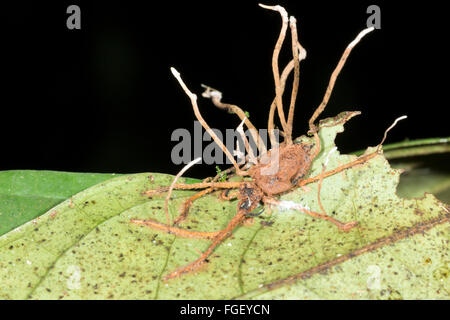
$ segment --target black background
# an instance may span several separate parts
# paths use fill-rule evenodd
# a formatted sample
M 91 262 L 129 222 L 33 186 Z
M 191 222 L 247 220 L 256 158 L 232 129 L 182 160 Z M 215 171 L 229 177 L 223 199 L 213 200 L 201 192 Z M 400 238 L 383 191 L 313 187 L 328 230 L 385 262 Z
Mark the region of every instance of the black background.
M 224 92 L 224 101 L 237 104 L 250 112 L 250 118 L 259 129 L 267 127 L 267 112 L 274 95 L 271 56 L 281 25 L 278 13 L 262 9 L 253 1 L 176 2 L 86 1 L 22 1 L 2 5 L 2 32 L 1 93 L 2 123 L 0 130 L 1 147 L 0 169 L 44 169 L 69 171 L 130 173 L 147 171 L 175 173 L 182 167 L 172 164 L 169 153 L 176 142 L 171 142 L 171 132 L 177 128 L 185 128 L 193 132 L 194 117 L 189 101 L 169 71 L 170 66 L 177 67 L 189 87 L 200 96 L 200 83 L 207 84 Z M 347 152 L 378 144 L 386 129 L 396 117 L 406 114 L 410 117 L 403 121 L 390 133 L 387 143 L 403 140 L 449 135 L 447 109 L 447 50 L 444 45 L 448 38 L 445 11 L 438 2 L 372 1 L 279 1 L 297 19 L 300 41 L 308 53 L 306 60 L 302 62 L 300 92 L 297 102 L 294 137 L 307 131 L 307 121 L 321 100 L 330 75 L 347 44 L 365 27 L 368 5 L 377 4 L 381 9 L 381 29 L 371 33 L 354 49 L 338 80 L 329 105 L 320 118 L 332 116 L 344 110 L 362 110 L 362 115 L 351 120 L 336 142 L 342 151 Z M 212 128 L 236 128 L 239 123 L 238 118 L 215 108 L 211 102 L 200 97 L 199 103 L 202 114 Z M 66 7 L 75 3 L 81 7 L 81 30 L 68 30 L 66 26 Z M 197 165 L 187 175 L 197 177 L 214 175 L 214 166 Z M 281 67 L 290 59 L 290 40 L 288 35 L 280 60 Z
M 217 300 L 160 300 L 156 301 L 138 300 L 110 301 L 106 300 L 84 301 L 65 300 L 61 301 L 0 301 L 1 310 L 21 311 L 21 314 L 29 314 L 34 317 L 37 312 L 47 313 L 50 307 L 53 312 L 45 316 L 49 319 L 58 319 L 61 313 L 66 312 L 70 307 L 70 312 L 74 317 L 81 318 L 86 316 L 86 309 L 89 309 L 89 314 L 95 317 L 103 317 L 109 312 L 122 318 L 130 317 L 130 310 L 134 310 L 132 315 L 140 313 L 154 315 L 160 313 L 169 318 L 191 318 L 195 317 L 201 319 L 201 315 L 188 315 L 184 316 L 180 315 L 181 308 L 189 305 L 199 307 L 214 307 L 223 309 L 225 305 L 270 305 L 270 314 L 249 314 L 220 314 L 216 312 L 210 319 L 278 319 L 283 316 L 299 315 L 298 317 L 308 314 L 318 314 L 332 318 L 336 316 L 343 309 L 347 310 L 346 319 L 360 319 L 361 315 L 369 310 L 375 318 L 382 318 L 389 314 L 398 318 L 403 317 L 410 318 L 424 310 L 435 310 L 438 314 L 440 308 L 444 314 L 445 301 L 363 301 L 314 301 L 276 300 L 246 300 L 242 301 L 236 300 L 231 301 Z M 203 318 L 208 318 L 205 314 Z

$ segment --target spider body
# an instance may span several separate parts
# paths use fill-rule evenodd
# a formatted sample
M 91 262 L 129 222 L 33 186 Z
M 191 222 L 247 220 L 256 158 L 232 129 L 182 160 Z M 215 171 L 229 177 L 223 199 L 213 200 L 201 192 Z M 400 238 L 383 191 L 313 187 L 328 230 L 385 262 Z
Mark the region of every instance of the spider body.
M 261 200 L 263 199 L 264 195 L 263 191 L 253 182 L 248 182 L 242 183 L 239 189 L 238 198 L 240 200 L 238 204 L 238 210 L 242 210 L 244 215 L 247 215 L 258 206 Z
M 283 146 L 279 148 L 269 150 L 267 154 L 262 157 L 259 163 L 249 169 L 249 174 L 252 178 L 257 186 L 268 196 L 278 195 L 291 190 L 296 183 L 308 174 L 313 158 L 311 151 L 314 144 L 302 143 Z

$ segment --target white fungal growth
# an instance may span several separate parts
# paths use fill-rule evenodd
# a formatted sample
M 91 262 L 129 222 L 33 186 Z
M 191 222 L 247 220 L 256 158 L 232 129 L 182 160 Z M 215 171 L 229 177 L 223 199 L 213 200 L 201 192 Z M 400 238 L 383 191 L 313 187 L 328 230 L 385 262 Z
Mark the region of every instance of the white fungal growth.
M 205 87 L 205 91 L 202 94 L 203 97 L 206 98 L 216 98 L 220 101 L 222 98 L 222 94 L 221 92 L 206 85 L 202 84 L 201 85 L 204 89 Z
M 386 130 L 384 134 L 383 138 L 380 144 L 378 145 L 381 146 L 383 144 L 387 136 L 387 133 L 394 127 L 395 127 L 398 122 L 399 121 L 407 118 L 407 116 L 405 115 L 400 117 L 396 119 L 395 119 L 394 123 L 387 129 Z
M 327 155 L 325 162 L 324 161 L 324 166 L 327 166 L 329 161 L 330 155 L 336 151 L 337 149 L 336 145 L 335 147 L 331 149 Z
M 171 196 L 174 187 L 178 179 L 191 167 L 202 160 L 202 159 L 203 158 L 199 157 L 190 162 L 186 165 L 180 171 L 176 176 L 170 186 L 165 200 L 165 212 L 168 226 L 169 225 L 170 227 L 170 220 L 168 212 L 168 202 Z
M 279 201 L 277 205 L 279 209 L 283 211 L 285 210 L 289 210 L 293 209 L 298 210 L 306 210 L 310 211 L 310 208 L 299 203 L 293 202 L 295 201 L 281 200 L 283 201 Z
M 241 164 L 245 163 L 245 154 L 242 149 L 241 151 L 240 145 L 238 142 L 236 145 L 236 150 L 233 151 L 233 155 L 237 156 L 240 160 L 237 164 Z M 245 136 L 245 134 L 243 130 L 243 126 L 247 118 L 245 117 L 241 122 L 239 126 L 238 126 L 236 130 L 240 135 L 244 142 L 245 143 L 247 142 Z
M 372 27 L 367 28 L 361 31 L 355 39 L 349 44 L 347 48 L 353 48 L 364 36 L 370 32 L 371 32 L 376 29 L 372 26 Z

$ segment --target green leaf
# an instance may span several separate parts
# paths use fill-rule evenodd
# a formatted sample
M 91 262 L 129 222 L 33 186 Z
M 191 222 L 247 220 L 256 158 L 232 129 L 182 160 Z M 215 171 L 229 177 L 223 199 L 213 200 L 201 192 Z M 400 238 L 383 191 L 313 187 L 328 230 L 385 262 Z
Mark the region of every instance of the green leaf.
M 415 156 L 434 154 L 439 153 L 446 153 L 450 152 L 450 137 L 443 137 L 439 138 L 432 138 L 413 140 L 406 140 L 401 142 L 384 145 L 383 148 L 385 157 L 389 160 L 408 157 Z M 351 153 L 356 155 L 360 155 L 364 153 L 364 149 Z
M 450 158 L 450 137 L 443 138 L 433 138 L 414 140 L 408 140 L 383 146 L 384 156 L 391 161 L 392 168 L 402 168 L 404 171 L 401 177 L 397 192 L 400 197 L 407 198 L 411 198 L 422 197 L 426 192 L 432 193 L 443 202 L 450 203 L 450 169 L 448 165 Z M 358 155 L 363 154 L 362 150 L 352 153 Z
M 268 299 L 449 299 L 448 269 L 449 265 L 449 207 L 430 194 L 418 199 L 402 199 L 395 194 L 401 170 L 393 169 L 380 154 L 365 163 L 324 179 L 321 194 L 322 203 L 328 214 L 342 221 L 358 221 L 361 226 L 345 234 L 329 222 L 312 218 L 302 213 L 274 207 L 255 219 L 253 224 L 244 224 L 219 246 L 201 270 L 164 282 L 161 278 L 171 271 L 196 259 L 200 250 L 205 250 L 211 241 L 184 238 L 130 223 L 130 219 L 152 219 L 165 223 L 164 196 L 148 198 L 141 195 L 143 191 L 171 183 L 173 176 L 147 173 L 123 176 L 103 182 L 73 196 L 34 220 L 0 237 L 0 297 L 7 299 L 223 299 L 237 298 Z M 237 201 L 223 201 L 215 193 L 195 201 L 186 222 L 181 225 L 187 230 L 212 231 L 224 228 L 236 212 Z M 343 124 L 350 115 L 342 115 L 321 122 L 320 134 L 323 150 L 314 162 L 310 175 L 317 175 L 334 144 L 335 135 L 343 130 Z M 317 182 L 280 197 L 318 211 Z M 170 214 L 175 218 L 183 200 L 194 193 L 186 191 L 175 191 L 169 205 Z M 343 155 L 330 153 L 327 171 L 355 159 L 354 155 Z
M 404 198 L 413 198 L 422 197 L 425 192 L 432 193 L 443 202 L 450 203 L 450 169 L 448 165 L 450 159 L 450 155 L 442 156 L 443 155 L 435 156 L 419 157 L 414 157 L 408 160 L 404 159 L 394 162 L 393 166 L 397 168 L 404 168 L 404 172 L 401 177 L 400 183 L 398 189 L 397 194 Z
M 13 171 L 4 171 L 0 172 L 0 235 L 1 235 L 24 223 L 33 219 L 44 213 L 57 204 L 68 198 L 74 194 L 98 183 L 114 177 L 116 174 L 80 173 L 59 172 L 51 171 L 19 170 Z

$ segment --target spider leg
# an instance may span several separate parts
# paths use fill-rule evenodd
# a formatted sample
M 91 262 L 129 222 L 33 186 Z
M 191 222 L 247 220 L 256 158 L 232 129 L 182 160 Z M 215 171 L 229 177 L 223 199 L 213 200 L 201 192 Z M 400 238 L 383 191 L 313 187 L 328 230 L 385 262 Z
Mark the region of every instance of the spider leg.
M 300 204 L 290 201 L 279 201 L 273 198 L 269 197 L 263 198 L 264 203 L 270 204 L 274 204 L 282 208 L 287 209 L 295 209 L 307 214 L 313 217 L 318 218 L 329 221 L 333 223 L 341 230 L 347 232 L 359 223 L 355 222 L 343 223 L 327 215 L 325 210 L 322 204 L 320 196 L 321 188 L 327 164 L 328 164 L 329 158 L 332 153 L 338 149 L 335 146 L 328 154 L 324 162 L 321 174 L 317 176 L 319 180 L 318 187 L 317 197 L 319 206 L 321 210 L 321 213 L 316 212 L 309 210 L 309 208 L 305 207 Z
M 344 231 L 348 231 L 357 225 L 357 222 L 343 223 L 326 215 L 326 212 L 321 202 L 320 194 L 323 178 L 330 176 L 349 168 L 364 163 L 382 153 L 381 149 L 382 145 L 386 138 L 388 132 L 396 125 L 398 121 L 405 119 L 408 116 L 401 116 L 395 120 L 393 124 L 385 131 L 383 138 L 374 152 L 360 156 L 355 160 L 343 165 L 341 165 L 334 169 L 326 172 L 326 167 L 328 163 L 329 157 L 337 148 L 333 148 L 328 154 L 324 162 L 321 174 L 314 177 L 303 180 L 297 185 L 300 187 L 313 182 L 318 181 L 318 202 L 322 213 L 313 212 L 306 208 L 300 206 L 294 207 L 299 210 L 309 215 L 330 221 L 336 225 L 340 229 Z M 320 142 L 316 131 L 314 131 L 314 136 L 316 139 L 316 143 L 319 143 L 319 147 L 314 154 L 314 158 L 318 155 L 320 148 Z M 274 199 L 262 200 L 270 203 L 278 202 Z M 277 205 L 280 205 L 279 200 Z M 294 182 L 298 182 L 295 179 Z
M 193 202 L 194 201 L 209 193 L 211 193 L 215 189 L 210 187 L 199 192 L 184 201 L 182 210 L 180 216 L 174 220 L 173 224 L 176 225 L 180 223 L 186 219 L 189 212 L 189 210 Z
M 173 189 L 178 190 L 185 190 L 204 189 L 208 188 L 221 189 L 230 189 L 239 188 L 241 182 L 199 182 L 201 183 L 185 184 L 174 184 Z M 153 196 L 159 194 L 164 193 L 169 191 L 169 187 L 160 187 L 160 188 L 143 192 L 142 195 L 147 196 Z
M 131 222 L 138 225 L 145 225 L 153 229 L 164 231 L 170 234 L 174 234 L 181 237 L 185 238 L 206 239 L 214 239 L 221 231 L 211 232 L 189 231 L 187 230 L 166 225 L 153 220 L 148 220 L 132 219 Z
M 227 182 L 210 182 L 202 183 L 182 184 L 181 183 L 175 184 L 174 189 L 182 190 L 197 189 L 202 189 L 210 187 L 217 189 L 232 189 L 239 188 L 241 184 L 242 183 L 238 182 L 229 181 Z
M 168 280 L 179 276 L 183 274 L 195 271 L 205 263 L 207 259 L 212 253 L 216 247 L 232 234 L 233 230 L 246 219 L 246 210 L 239 209 L 237 214 L 230 221 L 225 229 L 218 232 L 216 236 L 211 240 L 213 240 L 211 244 L 205 252 L 196 260 L 172 272 L 164 277 L 164 280 Z
M 399 121 L 407 118 L 407 116 L 402 116 L 394 120 L 393 124 L 385 130 L 383 138 L 377 146 L 376 151 L 368 154 L 364 154 L 360 156 L 356 159 L 346 164 L 339 166 L 336 168 L 327 172 L 322 172 L 319 176 L 309 178 L 302 181 L 297 185 L 296 185 L 300 187 L 305 185 L 335 174 L 340 172 L 351 167 L 364 163 L 369 160 L 382 153 L 382 146 L 387 136 L 387 134 Z M 313 156 L 312 155 L 313 159 L 319 154 L 320 150 L 320 140 L 316 131 L 313 131 L 314 137 L 316 141 L 317 146 Z M 293 179 L 297 182 L 298 180 Z
M 174 234 L 181 237 L 186 238 L 207 239 L 214 240 L 220 233 L 225 231 L 225 229 L 213 232 L 203 232 L 187 230 L 179 228 L 166 224 L 161 223 L 150 219 L 145 220 L 137 219 L 131 219 L 130 223 L 131 222 L 138 225 L 145 225 L 153 229 L 164 231 L 170 234 Z M 183 210 L 180 216 L 174 221 L 174 225 L 179 223 L 186 218 L 190 207 L 192 204 L 192 202 L 206 194 L 214 191 L 214 188 L 209 188 L 201 191 L 192 196 L 184 202 Z
M 213 232 L 203 232 L 187 230 L 179 228 L 166 224 L 161 223 L 150 219 L 145 220 L 137 219 L 131 219 L 130 222 L 139 225 L 145 225 L 153 229 L 164 231 L 170 234 L 174 234 L 181 237 L 185 238 L 208 239 L 213 240 L 222 233 L 227 231 L 226 229 Z M 197 199 L 210 192 L 214 191 L 214 188 L 208 188 L 192 196 L 184 202 L 184 207 L 181 216 L 177 218 L 174 222 L 174 224 L 179 223 L 186 218 L 189 208 L 193 201 Z
M 218 234 L 214 237 L 212 242 L 206 251 L 196 260 L 187 265 L 176 270 L 165 276 L 163 280 L 168 280 L 196 270 L 204 264 L 217 246 L 221 244 L 224 240 L 230 236 L 235 228 L 247 219 L 246 215 L 258 206 L 263 196 L 263 194 L 261 190 L 257 188 L 255 184 L 251 182 L 246 182 L 241 184 L 239 191 L 239 200 L 237 214 L 231 219 L 226 228 L 218 232 Z
M 347 232 L 358 225 L 358 221 L 353 221 L 346 223 L 344 223 L 329 216 L 325 214 L 321 213 L 314 212 L 306 209 L 303 209 L 299 211 L 301 211 L 313 217 L 314 217 L 329 221 L 336 225 L 339 229 L 345 232 Z
M 151 196 L 165 192 L 169 192 L 165 200 L 165 210 L 167 222 L 167 225 L 172 225 L 169 218 L 168 207 L 168 203 L 172 189 L 176 189 L 181 190 L 205 189 L 187 199 L 183 205 L 183 209 L 180 216 L 174 221 L 174 225 L 179 223 L 183 221 L 187 216 L 190 207 L 193 201 L 201 197 L 206 194 L 211 192 L 215 189 L 220 188 L 225 189 L 240 188 L 240 182 L 200 182 L 202 183 L 186 184 L 173 184 L 169 187 L 162 187 L 158 189 L 154 190 L 149 190 L 142 193 L 142 194 L 147 196 Z
M 313 182 L 319 181 L 318 192 L 318 200 L 322 213 L 314 212 L 300 206 L 293 208 L 303 212 L 311 216 L 322 219 L 327 220 L 333 223 L 340 229 L 347 232 L 358 224 L 355 222 L 343 223 L 327 215 L 322 205 L 320 198 L 321 185 L 324 178 L 333 175 L 351 167 L 364 163 L 374 157 L 380 154 L 377 150 L 375 152 L 365 155 L 359 157 L 355 160 L 329 171 L 325 171 L 325 164 L 321 174 L 301 181 L 297 186 L 300 187 Z M 270 200 L 269 199 L 269 203 L 274 201 Z
M 320 218 L 331 221 L 333 223 L 340 229 L 346 232 L 353 228 L 353 227 L 357 226 L 358 222 L 354 221 L 355 222 L 343 223 L 328 216 L 322 204 L 320 196 L 321 189 L 325 171 L 329 160 L 330 155 L 335 151 L 337 150 L 337 147 L 334 147 L 328 154 L 324 163 L 318 184 L 318 188 L 317 197 L 319 206 L 322 212 L 322 216 L 320 216 Z
M 229 201 L 234 199 L 238 196 L 237 195 L 236 193 L 232 193 L 231 196 L 229 193 L 231 189 L 228 189 L 221 192 L 220 197 L 222 200 L 226 200 Z
M 339 166 L 333 170 L 327 171 L 314 177 L 308 178 L 304 180 L 303 180 L 296 186 L 300 187 L 313 182 L 319 181 L 319 180 L 333 175 L 351 167 L 364 163 L 378 155 L 379 155 L 379 152 L 375 151 L 377 152 L 370 153 L 359 157 L 353 161 L 350 162 L 343 165 Z
M 258 212 L 254 213 L 253 212 L 249 212 L 245 215 L 248 217 L 255 217 L 259 216 L 265 211 L 265 207 L 261 207 L 263 208 Z

